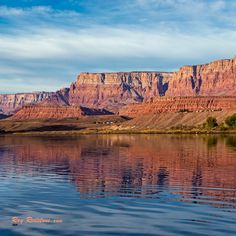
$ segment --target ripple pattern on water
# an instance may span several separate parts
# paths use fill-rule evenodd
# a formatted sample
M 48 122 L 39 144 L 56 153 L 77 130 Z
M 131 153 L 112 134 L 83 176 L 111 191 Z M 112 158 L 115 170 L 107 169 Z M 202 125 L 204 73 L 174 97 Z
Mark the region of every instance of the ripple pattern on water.
M 91 136 L 75 137 L 0 137 L 0 235 L 118 235 L 232 235 L 236 235 L 236 161 L 235 136 L 214 136 L 214 143 L 211 136 L 176 136 L 154 135 L 125 135 Z M 27 217 L 61 219 L 63 223 L 24 223 L 13 226 L 11 220 L 13 216 L 23 219 Z

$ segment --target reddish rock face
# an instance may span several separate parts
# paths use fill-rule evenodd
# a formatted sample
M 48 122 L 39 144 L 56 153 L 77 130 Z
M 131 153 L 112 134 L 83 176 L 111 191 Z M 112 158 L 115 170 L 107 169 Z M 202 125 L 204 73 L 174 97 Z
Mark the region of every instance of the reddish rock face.
M 54 119 L 75 118 L 80 118 L 84 116 L 91 115 L 106 115 L 111 114 L 105 110 L 93 109 L 83 107 L 79 106 L 73 106 L 51 105 L 53 104 L 48 105 L 48 104 L 43 102 L 37 105 L 29 105 L 25 106 L 21 109 L 14 115 L 9 119 L 16 120 L 21 120 L 42 119 Z
M 120 110 L 120 115 L 131 117 L 136 117 L 141 115 L 150 114 L 155 114 L 169 112 L 191 112 L 219 111 L 236 110 L 236 96 L 234 97 L 181 97 L 157 98 L 150 102 L 143 103 L 139 104 L 131 104 L 124 107 Z
M 182 67 L 179 71 L 174 73 L 173 76 L 169 82 L 169 88 L 166 93 L 167 96 L 193 96 L 197 95 L 206 96 L 220 96 L 224 95 L 231 96 L 236 96 L 236 57 L 232 58 L 234 59 L 220 60 L 207 64 L 203 65 L 191 66 L 186 66 Z
M 113 112 L 118 112 L 121 107 L 128 104 L 145 102 L 161 96 L 173 97 L 186 96 L 236 96 L 236 56 L 233 59 L 216 61 L 205 65 L 189 66 L 182 67 L 179 71 L 171 73 L 165 72 L 131 72 L 109 73 L 81 73 L 77 78 L 76 82 L 72 84 L 69 88 L 62 89 L 56 92 L 49 93 L 45 92 L 21 94 L 0 95 L 0 108 L 6 114 L 14 113 L 26 104 L 37 104 L 43 101 L 48 105 L 62 105 L 81 106 L 97 108 L 104 108 Z
M 29 93 L 9 94 L 4 94 L 0 95 L 0 109 L 5 115 L 13 114 L 22 108 L 23 106 L 31 104 L 31 105 L 38 104 L 42 102 L 49 105 L 69 105 L 68 101 L 69 99 L 69 90 L 68 88 L 64 88 L 56 92 L 41 92 Z
M 53 106 L 46 106 L 34 105 L 30 105 L 24 107 L 15 114 L 11 119 L 15 120 L 19 120 L 38 119 L 50 119 L 48 118 L 55 119 L 59 119 L 75 117 L 79 117 L 78 118 L 82 116 L 82 112 L 80 108 L 73 107 Z
M 128 73 L 82 73 L 77 77 L 77 81 L 71 85 L 70 89 L 69 98 L 69 103 L 72 105 L 79 104 L 91 107 L 104 107 L 110 110 L 116 111 L 120 107 L 127 104 L 132 103 L 145 101 L 152 97 L 165 95 L 168 85 L 167 81 L 172 77 L 172 73 L 141 72 L 140 72 L 132 72 Z
M 23 106 L 27 104 L 36 104 L 51 96 L 54 93 L 42 92 L 39 92 L 35 93 L 28 93 L 10 94 L 6 94 L 0 95 L 0 108 L 3 112 L 5 114 L 11 114 L 15 112 L 15 111 L 19 109 Z
M 220 60 L 208 64 L 195 66 L 184 66 L 178 71 L 173 73 L 159 72 L 141 72 L 119 73 L 82 73 L 77 77 L 77 81 L 71 85 L 69 96 L 69 104 L 81 104 L 87 106 L 104 107 L 114 111 L 126 104 L 144 102 L 158 96 L 195 96 L 199 95 L 204 96 L 236 96 L 236 57 L 230 60 Z

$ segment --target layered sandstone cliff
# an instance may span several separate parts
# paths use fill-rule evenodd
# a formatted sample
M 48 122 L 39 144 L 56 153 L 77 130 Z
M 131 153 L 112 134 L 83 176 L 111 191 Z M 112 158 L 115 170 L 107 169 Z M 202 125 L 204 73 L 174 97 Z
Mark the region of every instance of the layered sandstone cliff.
M 53 93 L 47 92 L 38 92 L 34 93 L 28 93 L 10 94 L 6 94 L 0 95 L 0 108 L 3 112 L 5 114 L 11 114 L 18 110 L 22 107 L 27 104 L 36 104 L 44 100 L 45 99 L 50 97 Z
M 153 98 L 163 96 L 169 96 L 173 97 L 178 96 L 236 96 L 236 56 L 232 59 L 216 61 L 205 65 L 189 66 L 184 66 L 178 71 L 173 73 L 159 72 L 147 72 L 113 73 L 82 73 L 77 77 L 77 81 L 71 85 L 69 95 L 69 104 L 81 104 L 86 106 L 105 107 L 112 110 L 116 110 L 126 104 L 144 102 Z
M 78 106 L 98 108 L 103 108 L 117 113 L 121 107 L 128 104 L 145 102 L 155 98 L 164 96 L 171 97 L 188 96 L 192 97 L 197 96 L 236 96 L 236 56 L 232 59 L 220 60 L 208 64 L 193 66 L 185 66 L 176 72 L 130 72 L 108 73 L 81 73 L 77 78 L 76 82 L 71 84 L 70 88 L 66 88 L 55 92 L 45 92 L 21 94 L 0 95 L 0 107 L 6 115 L 14 113 L 26 104 L 37 104 L 46 100 L 48 105 L 52 104 Z
M 229 95 L 236 96 L 236 57 L 232 58 L 234 59 L 219 60 L 208 64 L 192 66 L 186 66 L 182 67 L 179 71 L 174 73 L 171 79 L 169 80 L 168 85 L 169 88 L 166 93 L 167 96 L 194 96 L 198 95 L 205 96 L 220 96 L 224 95 L 231 96 Z
M 8 115 L 13 114 L 19 110 L 23 107 L 23 106 L 31 104 L 30 105 L 38 104 L 42 102 L 45 102 L 52 105 L 54 104 L 61 105 L 69 105 L 69 90 L 68 88 L 64 88 L 56 92 L 40 92 L 26 93 L 8 94 L 4 94 L 0 95 L 0 109 L 4 114 Z
M 49 105 L 46 103 L 41 103 L 37 105 L 29 105 L 25 106 L 21 109 L 14 115 L 9 119 L 16 120 L 21 120 L 42 119 L 55 119 L 76 118 L 80 118 L 84 116 L 93 115 L 106 115 L 110 114 L 109 112 L 103 109 L 92 109 L 84 107 L 78 106 L 65 106 L 59 105 L 53 104 L 55 105 Z
M 71 85 L 70 89 L 69 98 L 69 103 L 73 105 L 78 104 L 91 107 L 104 107 L 110 110 L 115 111 L 122 106 L 131 103 L 138 102 L 142 102 L 153 97 L 160 96 L 164 96 L 168 88 L 168 81 L 171 79 L 172 73 L 146 72 L 129 72 L 125 73 L 82 73 L 77 77 L 77 81 Z
M 157 98 L 149 102 L 138 104 L 131 104 L 124 107 L 120 109 L 120 115 L 131 117 L 135 117 L 148 114 L 168 113 L 169 112 L 173 113 L 180 112 L 202 112 L 217 111 L 221 111 L 236 110 L 236 95 L 231 97 L 167 97 Z

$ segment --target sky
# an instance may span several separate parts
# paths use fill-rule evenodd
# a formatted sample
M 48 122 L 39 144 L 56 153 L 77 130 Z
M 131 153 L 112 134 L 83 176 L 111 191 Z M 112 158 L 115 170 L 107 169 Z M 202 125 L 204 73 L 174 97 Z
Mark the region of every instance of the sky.
M 236 56 L 236 0 L 230 0 L 16 0 L 0 0 L 0 93 L 8 93 L 38 91 L 54 91 L 69 86 L 80 72 L 140 71 L 176 71 L 180 66 L 205 63 L 218 59 L 229 58 Z

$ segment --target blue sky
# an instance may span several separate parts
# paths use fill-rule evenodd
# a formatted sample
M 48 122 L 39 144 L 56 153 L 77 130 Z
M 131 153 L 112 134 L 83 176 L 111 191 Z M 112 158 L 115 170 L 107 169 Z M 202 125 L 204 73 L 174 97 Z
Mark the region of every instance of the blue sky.
M 221 58 L 229 58 L 236 55 L 236 0 L 230 0 L 89 0 L 0 0 L 0 93 L 39 91 L 53 91 L 69 85 L 75 79 L 77 74 L 83 71 L 95 72 L 114 71 L 150 70 L 159 71 L 172 71 L 183 65 L 204 63 Z

